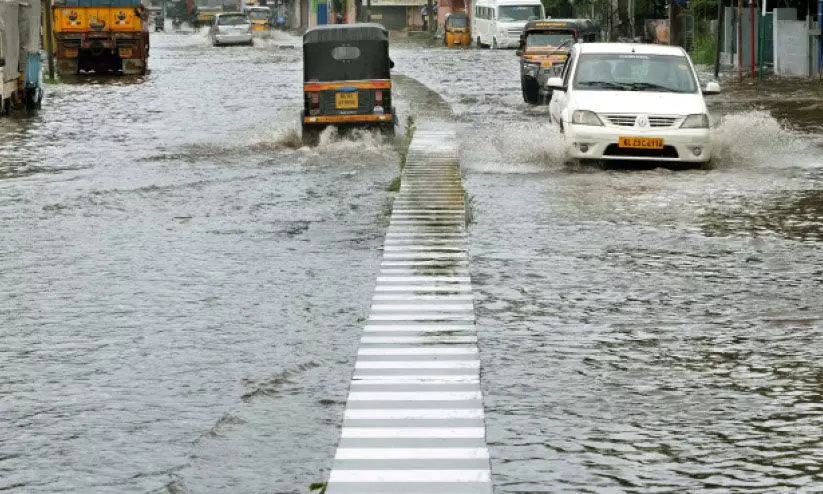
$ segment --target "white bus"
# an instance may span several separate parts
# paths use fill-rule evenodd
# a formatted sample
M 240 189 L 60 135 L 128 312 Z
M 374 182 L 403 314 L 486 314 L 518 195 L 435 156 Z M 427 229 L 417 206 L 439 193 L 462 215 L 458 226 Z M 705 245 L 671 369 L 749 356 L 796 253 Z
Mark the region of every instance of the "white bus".
M 478 0 L 473 4 L 472 27 L 472 36 L 478 47 L 506 48 L 517 47 L 519 43 L 519 39 L 526 23 L 530 20 L 545 19 L 545 11 L 541 0 Z

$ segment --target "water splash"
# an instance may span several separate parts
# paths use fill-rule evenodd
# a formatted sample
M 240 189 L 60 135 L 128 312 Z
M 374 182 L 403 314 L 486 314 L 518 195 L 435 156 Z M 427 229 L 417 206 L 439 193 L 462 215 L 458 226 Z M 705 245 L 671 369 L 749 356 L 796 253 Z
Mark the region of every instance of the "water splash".
M 470 138 L 461 150 L 464 165 L 474 171 L 488 173 L 535 173 L 544 171 L 548 168 L 560 168 L 565 162 L 564 137 L 554 125 L 547 123 L 509 123 L 503 131 L 499 128 L 489 129 L 488 133 Z
M 714 131 L 713 140 L 715 156 L 712 161 L 716 167 L 724 168 L 744 166 L 782 168 L 791 167 L 819 167 L 820 162 L 816 155 L 819 151 L 814 148 L 815 140 L 808 135 L 792 130 L 788 126 L 774 118 L 768 111 L 755 110 L 724 115 Z

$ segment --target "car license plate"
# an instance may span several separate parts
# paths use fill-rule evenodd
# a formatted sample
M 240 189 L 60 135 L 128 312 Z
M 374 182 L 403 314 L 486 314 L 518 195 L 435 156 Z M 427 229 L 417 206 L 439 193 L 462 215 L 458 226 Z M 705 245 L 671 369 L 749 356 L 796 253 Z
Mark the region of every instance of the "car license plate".
M 120 48 L 119 51 L 119 56 L 122 58 L 131 58 L 132 56 L 132 49 L 130 48 Z
M 618 147 L 623 148 L 657 149 L 664 149 L 664 138 L 632 137 L 619 137 L 618 143 Z
M 358 109 L 358 92 L 337 92 L 336 95 L 336 109 Z
M 553 62 L 549 60 L 545 60 L 541 62 L 541 67 L 546 68 L 552 67 L 553 66 Z

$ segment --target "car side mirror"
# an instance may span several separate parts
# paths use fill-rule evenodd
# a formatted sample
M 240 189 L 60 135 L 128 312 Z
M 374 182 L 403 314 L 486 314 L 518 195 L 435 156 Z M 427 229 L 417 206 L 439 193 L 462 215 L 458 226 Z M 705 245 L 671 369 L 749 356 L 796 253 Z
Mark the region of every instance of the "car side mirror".
M 6 62 L 5 58 L 0 57 L 0 68 L 2 68 L 6 66 Z
M 390 67 L 391 68 L 389 69 L 394 68 L 395 64 L 393 61 L 393 60 L 390 59 L 390 64 L 389 62 Z
M 711 82 L 707 83 L 705 88 L 703 92 L 704 95 L 713 95 L 720 94 L 721 90 L 719 83 L 715 82 Z
M 563 80 L 559 77 L 552 77 L 547 80 L 546 87 L 548 89 L 555 90 L 566 91 L 567 88 L 563 85 Z
M 523 50 L 518 49 L 515 53 L 517 57 L 519 57 L 523 55 Z

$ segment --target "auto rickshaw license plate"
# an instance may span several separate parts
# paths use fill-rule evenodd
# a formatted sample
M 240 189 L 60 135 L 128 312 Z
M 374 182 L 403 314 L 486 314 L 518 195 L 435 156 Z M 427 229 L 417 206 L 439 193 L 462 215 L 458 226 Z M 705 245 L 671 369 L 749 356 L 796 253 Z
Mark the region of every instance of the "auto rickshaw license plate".
M 337 92 L 336 95 L 336 109 L 358 109 L 358 92 Z
M 132 49 L 130 48 L 120 48 L 119 51 L 119 56 L 122 58 L 131 58 L 132 56 Z
M 660 138 L 632 137 L 619 137 L 618 143 L 618 147 L 623 148 L 657 149 L 664 149 L 664 139 Z

